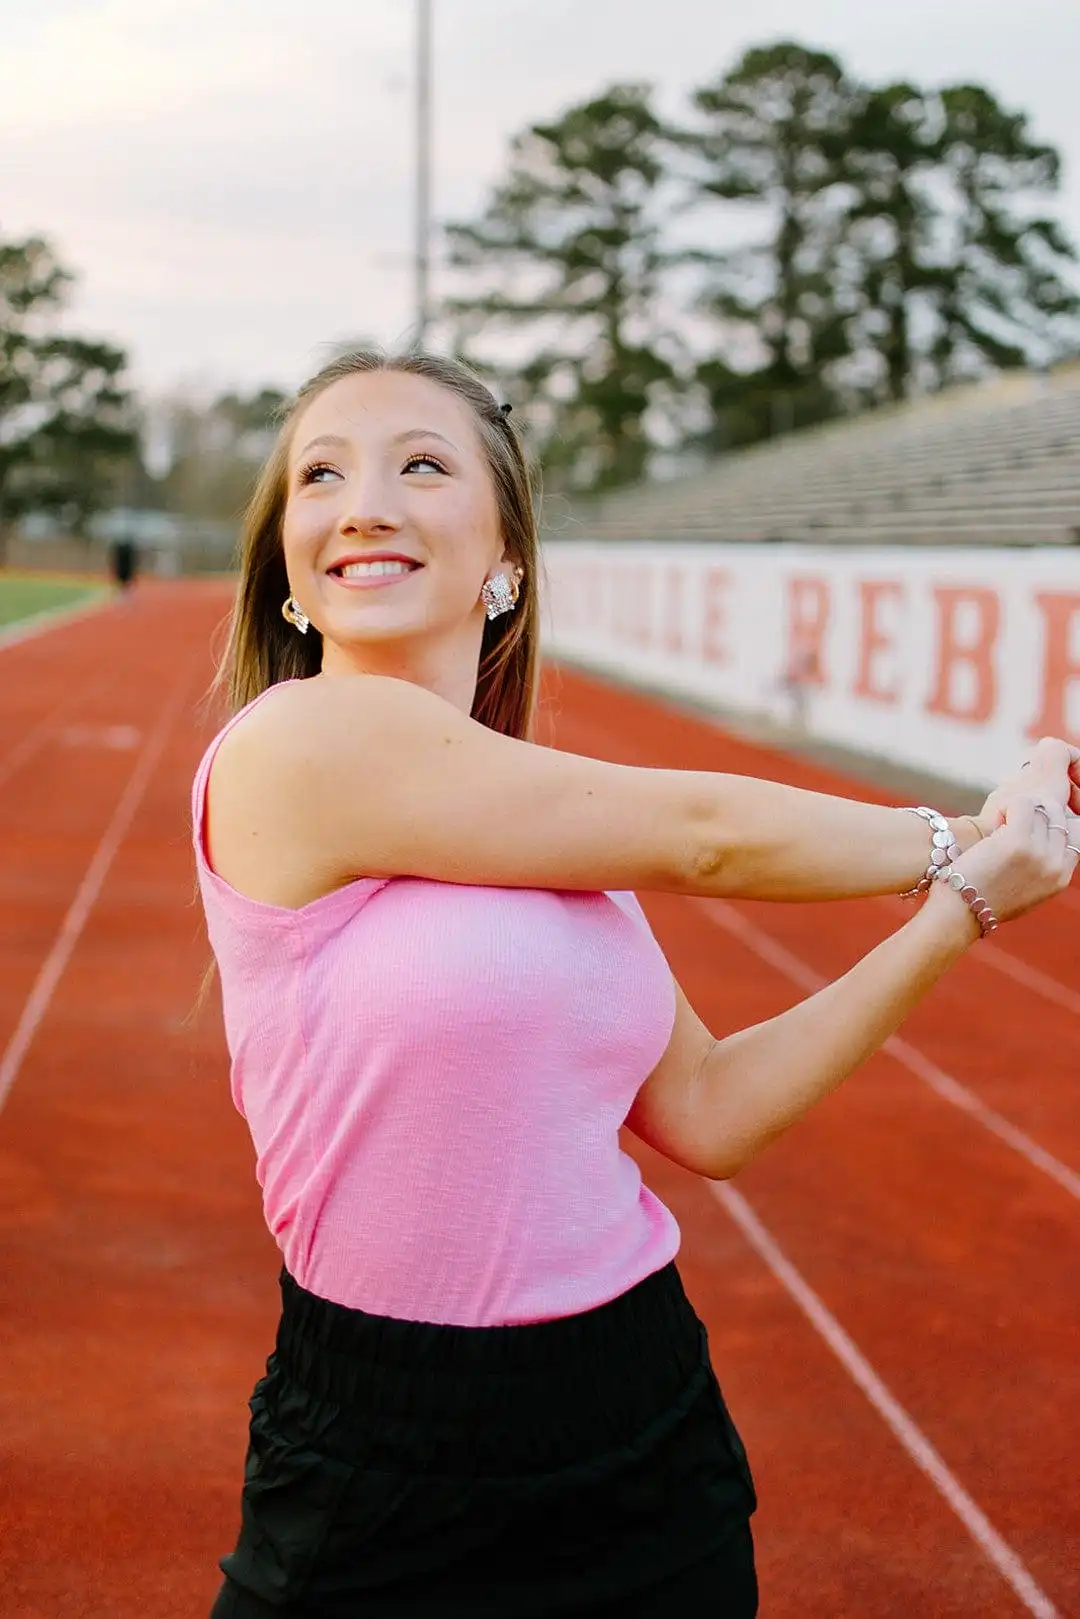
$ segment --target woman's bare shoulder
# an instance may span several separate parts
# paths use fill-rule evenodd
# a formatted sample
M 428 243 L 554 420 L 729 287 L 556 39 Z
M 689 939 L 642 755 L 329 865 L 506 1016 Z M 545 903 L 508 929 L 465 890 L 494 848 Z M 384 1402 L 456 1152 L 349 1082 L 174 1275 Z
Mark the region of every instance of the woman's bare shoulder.
M 223 738 L 215 760 L 224 760 L 244 770 L 264 764 L 276 770 L 302 741 L 310 749 L 325 741 L 334 742 L 334 730 L 343 720 L 362 721 L 365 711 L 374 721 L 385 708 L 409 702 L 409 693 L 417 700 L 437 703 L 441 700 L 405 682 L 378 676 L 358 675 L 329 678 L 318 676 L 282 682 L 270 688 L 233 726 Z
M 703 816 L 702 782 L 679 773 L 637 769 L 563 752 L 493 732 L 441 697 L 407 681 L 377 676 L 345 676 L 291 683 L 253 710 L 230 735 L 212 791 L 210 827 L 224 858 L 241 873 L 303 893 L 326 892 L 358 877 L 414 876 L 467 884 L 585 889 L 681 888 Z
M 281 683 L 269 691 L 225 733 L 214 756 L 208 777 L 206 815 L 206 846 L 212 867 L 231 887 L 259 902 L 296 909 L 342 885 L 336 863 L 321 858 L 316 840 L 308 836 L 304 803 L 313 776 L 324 777 L 319 758 L 327 707 L 326 688 L 334 683 L 315 678 Z

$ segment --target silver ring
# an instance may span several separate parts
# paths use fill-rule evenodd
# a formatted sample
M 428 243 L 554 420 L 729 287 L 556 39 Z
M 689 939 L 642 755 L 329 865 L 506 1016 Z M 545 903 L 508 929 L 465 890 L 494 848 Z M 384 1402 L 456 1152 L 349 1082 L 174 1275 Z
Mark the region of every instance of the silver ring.
M 1080 858 L 1080 848 L 1068 842 L 1065 845 L 1067 851 L 1071 852 Z
M 1059 830 L 1067 835 L 1067 828 L 1065 822 L 1057 822 L 1052 816 L 1048 807 L 1044 804 L 1040 802 L 1035 804 L 1033 808 L 1035 812 L 1042 814 L 1046 821 L 1048 829 Z

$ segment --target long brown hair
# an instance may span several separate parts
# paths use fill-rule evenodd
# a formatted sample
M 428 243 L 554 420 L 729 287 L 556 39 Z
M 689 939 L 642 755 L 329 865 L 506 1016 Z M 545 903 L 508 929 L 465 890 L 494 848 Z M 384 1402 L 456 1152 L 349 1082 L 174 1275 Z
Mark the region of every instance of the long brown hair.
M 539 671 L 538 545 L 533 480 L 519 436 L 489 389 L 465 364 L 418 351 L 390 357 L 373 350 L 356 350 L 334 359 L 299 389 L 261 473 L 243 519 L 239 551 L 239 582 L 228 630 L 228 640 L 211 691 L 224 694 L 230 712 L 237 711 L 270 686 L 286 679 L 311 677 L 322 668 L 322 637 L 313 624 L 305 636 L 282 618 L 281 605 L 290 594 L 282 543 L 282 524 L 286 501 L 288 455 L 296 420 L 303 409 L 333 383 L 359 373 L 392 372 L 422 377 L 456 394 L 471 407 L 489 466 L 507 557 L 524 571 L 516 611 L 485 623 L 472 717 L 494 730 L 520 739 L 531 736 L 535 716 Z

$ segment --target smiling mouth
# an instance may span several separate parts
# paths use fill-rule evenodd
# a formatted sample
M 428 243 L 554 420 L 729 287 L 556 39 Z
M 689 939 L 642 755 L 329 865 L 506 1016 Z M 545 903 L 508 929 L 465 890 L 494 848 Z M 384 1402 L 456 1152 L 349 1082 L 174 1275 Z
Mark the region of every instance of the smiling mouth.
M 379 558 L 366 561 L 351 562 L 328 570 L 330 577 L 349 584 L 382 584 L 402 579 L 419 570 L 422 565 L 403 558 Z

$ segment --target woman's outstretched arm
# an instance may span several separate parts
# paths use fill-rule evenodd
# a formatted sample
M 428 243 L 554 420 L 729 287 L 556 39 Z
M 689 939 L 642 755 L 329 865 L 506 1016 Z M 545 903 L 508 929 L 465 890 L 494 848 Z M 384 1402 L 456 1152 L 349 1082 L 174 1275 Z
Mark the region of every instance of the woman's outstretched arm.
M 679 991 L 675 1026 L 666 1054 L 639 1093 L 627 1122 L 637 1136 L 684 1167 L 713 1179 L 730 1178 L 854 1072 L 884 1041 L 981 933 L 971 911 L 950 887 L 935 882 L 922 909 L 840 978 L 773 1019 L 715 1040 Z M 1066 850 L 1063 836 L 1047 827 L 1044 818 L 1021 806 L 1010 812 L 1009 823 L 956 864 L 1004 920 L 1032 907 L 1065 885 L 1076 866 L 1076 856 Z
M 467 884 L 595 890 L 638 889 L 798 901 L 901 892 L 915 884 L 927 866 L 931 834 L 925 822 L 901 810 L 810 792 L 765 780 L 720 773 L 634 768 L 558 751 L 496 734 L 420 686 L 381 676 L 318 677 L 284 686 L 230 734 L 215 765 L 211 796 L 211 834 L 225 878 L 244 888 L 248 868 L 295 871 L 298 893 L 326 892 L 358 876 L 414 876 Z M 980 831 L 968 817 L 952 823 L 962 851 L 978 840 Z M 1069 749 L 1061 742 L 1060 787 L 1059 806 L 1068 792 Z M 1034 796 L 1049 797 L 1034 768 L 1023 772 Z

